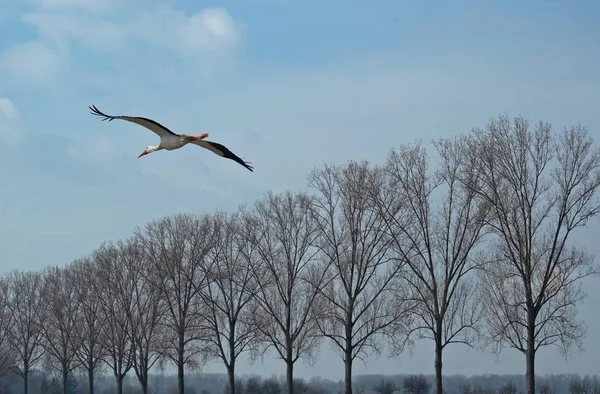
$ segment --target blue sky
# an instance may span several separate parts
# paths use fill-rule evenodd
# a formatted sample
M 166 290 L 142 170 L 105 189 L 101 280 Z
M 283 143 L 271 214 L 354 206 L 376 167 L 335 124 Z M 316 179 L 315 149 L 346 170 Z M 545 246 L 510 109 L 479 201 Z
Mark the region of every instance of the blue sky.
M 557 129 L 581 123 L 597 138 L 599 131 L 598 93 L 600 89 L 600 3 L 592 1 L 533 0 L 529 1 L 443 1 L 266 0 L 206 1 L 144 0 L 26 0 L 0 2 L 0 274 L 15 268 L 39 269 L 47 265 L 62 265 L 90 252 L 104 240 L 122 238 L 150 220 L 179 212 L 209 212 L 217 209 L 232 210 L 261 196 L 267 190 L 303 189 L 308 171 L 318 165 L 362 158 L 379 163 L 390 148 L 403 143 L 466 132 L 503 112 L 551 122 Z M 148 116 L 183 134 L 206 133 L 255 165 L 255 173 L 196 147 L 135 158 L 147 145 L 159 143 L 155 135 L 129 122 L 101 122 L 86 109 L 92 103 L 106 113 Z M 552 350 L 540 351 L 537 368 L 539 374 L 560 372 L 597 373 L 600 343 L 593 334 L 600 329 L 597 313 L 600 291 L 588 284 L 589 299 L 580 309 L 590 333 L 584 344 L 586 351 L 563 360 Z M 490 355 L 451 346 L 445 354 L 445 373 L 523 373 L 524 361 L 521 354 L 507 350 L 498 361 Z M 384 357 L 356 366 L 356 373 L 433 372 L 433 348 L 429 342 L 418 342 L 413 354 L 389 361 Z M 298 365 L 297 374 L 307 377 L 329 371 L 336 378 L 343 378 L 342 360 L 325 345 L 315 366 Z M 239 372 L 284 373 L 284 365 L 270 357 L 262 364 L 240 364 Z M 595 225 L 579 240 L 597 254 L 595 235 L 600 227 Z M 225 371 L 219 364 L 210 364 L 206 371 Z

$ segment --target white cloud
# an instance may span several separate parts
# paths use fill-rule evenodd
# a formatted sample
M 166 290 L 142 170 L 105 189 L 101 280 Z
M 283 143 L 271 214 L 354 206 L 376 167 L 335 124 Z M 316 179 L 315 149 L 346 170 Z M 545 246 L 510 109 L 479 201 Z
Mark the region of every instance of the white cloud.
M 224 8 L 205 9 L 190 15 L 166 6 L 161 6 L 148 11 L 131 13 L 131 18 L 118 21 L 108 16 L 101 17 L 70 12 L 51 12 L 43 11 L 27 13 L 22 18 L 24 23 L 34 28 L 40 38 L 45 41 L 50 41 L 59 46 L 68 46 L 77 43 L 92 50 L 101 52 L 118 51 L 122 52 L 135 50 L 141 40 L 146 48 L 172 51 L 183 56 L 208 51 L 229 50 L 238 43 L 241 27 Z
M 63 13 L 32 12 L 23 15 L 22 19 L 24 23 L 34 28 L 40 38 L 46 42 L 52 42 L 53 45 L 66 49 L 74 43 L 78 43 L 94 51 L 101 52 L 112 52 L 126 49 L 126 41 L 128 33 L 125 27 L 109 20 L 105 20 Z
M 134 68 L 138 72 L 155 67 L 153 59 L 176 56 L 184 58 L 187 65 L 201 75 L 217 70 L 225 63 L 230 52 L 240 41 L 243 25 L 232 18 L 226 9 L 221 7 L 201 9 L 191 14 L 173 8 L 168 1 L 160 0 L 28 0 L 38 8 L 21 16 L 22 23 L 31 28 L 36 35 L 34 40 L 16 43 L 0 54 L 0 71 L 18 78 L 21 83 L 42 84 L 53 81 L 69 68 L 78 69 L 90 68 L 83 63 L 90 62 L 86 56 L 74 56 L 81 48 L 99 54 L 120 56 L 118 60 L 109 59 L 114 63 L 119 62 L 126 68 Z
M 14 104 L 10 99 L 4 97 L 0 97 L 0 116 L 3 116 L 2 117 L 10 120 L 15 119 L 19 117 L 19 112 L 15 105 Z
M 0 144 L 12 146 L 16 143 L 20 136 L 19 129 L 20 114 L 19 111 L 13 102 L 8 98 L 4 97 L 0 97 Z
M 45 42 L 38 40 L 34 40 L 13 45 L 0 55 L 0 71 L 5 72 L 29 82 L 40 83 L 47 83 L 59 75 L 64 71 L 67 64 L 66 58 L 57 51 L 50 47 Z

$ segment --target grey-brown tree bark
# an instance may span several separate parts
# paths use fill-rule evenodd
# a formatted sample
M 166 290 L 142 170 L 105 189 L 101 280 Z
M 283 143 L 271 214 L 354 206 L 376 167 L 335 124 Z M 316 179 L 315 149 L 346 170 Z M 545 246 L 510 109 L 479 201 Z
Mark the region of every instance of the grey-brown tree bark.
M 293 394 L 293 370 L 295 362 L 302 357 L 311 357 L 317 348 L 319 338 L 316 320 L 312 310 L 318 291 L 325 277 L 325 271 L 316 265 L 318 250 L 315 244 L 318 236 L 316 224 L 311 214 L 311 198 L 304 194 L 293 194 L 289 192 L 278 194 L 270 192 L 244 213 L 244 237 L 253 247 L 246 256 L 258 289 L 255 299 L 257 303 L 253 311 L 254 325 L 259 330 L 262 342 L 269 348 L 274 349 L 276 353 L 286 364 L 286 393 Z
M 16 373 L 23 378 L 24 388 L 24 394 L 28 393 L 29 374 L 32 368 L 37 365 L 44 354 L 42 326 L 45 322 L 41 319 L 45 315 L 39 313 L 45 304 L 42 295 L 42 275 L 38 272 L 10 271 L 6 277 L 8 288 L 8 300 L 7 307 L 13 322 L 8 338 L 16 354 L 14 360 Z
M 235 381 L 235 372 L 236 360 L 242 352 L 250 350 L 255 343 L 257 329 L 252 323 L 250 307 L 257 290 L 257 284 L 252 279 L 252 271 L 245 256 L 253 254 L 248 249 L 253 247 L 252 243 L 246 243 L 240 232 L 240 221 L 237 215 L 229 215 L 219 212 L 213 216 L 216 240 L 214 247 L 209 254 L 209 262 L 205 268 L 205 274 L 209 279 L 208 284 L 200 294 L 207 307 L 207 314 L 205 322 L 208 334 L 208 347 L 209 355 L 221 359 L 225 366 L 228 374 L 228 394 L 235 394 L 236 390 Z
M 184 367 L 196 368 L 200 366 L 206 355 L 206 332 L 201 328 L 205 314 L 204 305 L 199 294 L 207 284 L 202 268 L 206 263 L 207 255 L 215 243 L 212 222 L 208 215 L 202 216 L 181 214 L 148 223 L 145 228 L 136 230 L 137 237 L 144 251 L 144 259 L 152 268 L 154 274 L 147 277 L 157 279 L 152 285 L 159 289 L 162 298 L 166 304 L 166 313 L 163 322 L 165 328 L 164 349 L 165 358 L 160 358 L 159 363 L 169 360 L 178 368 L 178 393 L 184 394 Z
M 76 295 L 73 271 L 68 267 L 46 267 L 42 273 L 43 280 L 42 295 L 45 304 L 38 312 L 39 319 L 44 322 L 42 329 L 44 336 L 43 344 L 46 351 L 46 365 L 61 375 L 62 379 L 62 394 L 68 394 L 69 390 L 68 383 L 68 374 L 80 366 L 77 355 L 80 345 L 76 332 L 78 322 L 81 312 L 81 305 Z
M 319 289 L 319 307 L 315 309 L 317 326 L 322 334 L 333 342 L 335 349 L 340 351 L 345 367 L 345 394 L 352 394 L 352 371 L 354 359 L 364 357 L 371 351 L 380 352 L 380 338 L 394 331 L 398 338 L 404 331 L 400 322 L 409 318 L 408 311 L 413 303 L 400 297 L 392 297 L 392 287 L 397 274 L 403 269 L 403 265 L 395 263 L 391 257 L 391 239 L 387 232 L 386 224 L 370 196 L 368 188 L 379 186 L 380 171 L 372 168 L 368 162 L 352 162 L 343 166 L 325 166 L 312 172 L 309 177 L 309 184 L 316 193 L 312 209 L 317 225 L 323 264 L 332 266 L 327 285 Z
M 600 182 L 600 150 L 584 128 L 580 126 L 567 129 L 561 133 L 554 133 L 548 123 L 540 122 L 532 128 L 522 116 L 511 119 L 504 115 L 490 121 L 485 129 L 474 130 L 470 137 L 470 144 L 465 151 L 469 154 L 479 182 L 474 190 L 479 198 L 492 207 L 489 225 L 496 236 L 488 246 L 494 261 L 483 273 L 481 286 L 489 336 L 496 345 L 495 351 L 500 351 L 505 344 L 525 354 L 527 394 L 535 394 L 535 358 L 537 350 L 543 346 L 558 346 L 565 355 L 574 345 L 580 346 L 585 330 L 584 322 L 576 320 L 576 306 L 584 297 L 580 284 L 581 279 L 598 272 L 591 255 L 574 243 L 576 231 L 598 215 L 600 208 L 597 193 Z
M 123 255 L 121 251 L 123 247 L 121 242 L 105 242 L 91 256 L 95 264 L 97 280 L 94 284 L 93 289 L 100 302 L 102 313 L 106 318 L 101 333 L 101 343 L 105 354 L 104 361 L 111 371 L 115 379 L 117 388 L 117 394 L 123 394 L 123 380 L 133 366 L 134 353 L 134 344 L 131 338 L 131 322 L 128 318 L 128 313 L 132 307 L 133 293 L 129 279 L 130 275 L 122 261 Z
M 443 394 L 442 375 L 443 351 L 448 344 L 457 343 L 473 347 L 474 340 L 478 337 L 482 313 L 481 305 L 477 299 L 474 270 L 483 266 L 484 260 L 478 254 L 481 250 L 489 206 L 475 195 L 475 174 L 470 172 L 468 156 L 464 153 L 465 139 L 440 139 L 434 144 L 440 159 L 435 171 L 430 171 L 430 160 L 424 146 L 420 143 L 391 150 L 384 167 L 385 179 L 381 188 L 374 188 L 374 198 L 392 239 L 392 244 L 397 256 L 408 268 L 399 275 L 404 284 L 411 289 L 413 299 L 417 302 L 411 331 L 420 339 L 434 340 L 435 350 L 435 394 Z M 473 184 L 467 187 L 461 182 L 467 180 Z

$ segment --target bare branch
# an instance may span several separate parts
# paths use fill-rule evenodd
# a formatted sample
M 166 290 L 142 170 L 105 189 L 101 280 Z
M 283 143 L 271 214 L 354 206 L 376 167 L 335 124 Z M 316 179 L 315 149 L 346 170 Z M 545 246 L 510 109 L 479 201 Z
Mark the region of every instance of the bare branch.
M 39 319 L 45 315 L 37 313 L 45 307 L 42 293 L 42 277 L 40 273 L 34 272 L 11 271 L 5 278 L 8 288 L 8 299 L 7 308 L 13 322 L 8 338 L 12 346 L 16 351 L 15 360 L 15 372 L 23 378 L 24 389 L 28 388 L 28 382 L 29 372 L 38 364 L 44 353 L 42 328 L 44 321 Z
M 113 373 L 117 384 L 117 393 L 121 394 L 123 390 L 123 380 L 133 365 L 134 344 L 130 338 L 131 322 L 128 318 L 128 312 L 131 308 L 133 300 L 132 289 L 129 285 L 132 273 L 123 262 L 122 247 L 120 243 L 115 244 L 107 242 L 102 245 L 90 256 L 95 263 L 96 279 L 92 288 L 100 302 L 101 312 L 105 318 L 101 333 L 101 342 L 105 355 L 104 361 Z
M 42 291 L 42 297 L 45 302 L 44 307 L 38 310 L 38 319 L 45 323 L 41 325 L 44 338 L 43 345 L 46 351 L 46 366 L 62 375 L 63 393 L 67 386 L 68 374 L 80 366 L 76 355 L 80 345 L 76 332 L 77 323 L 81 313 L 81 304 L 76 295 L 74 283 L 74 276 L 72 270 L 68 267 L 46 267 L 42 273 L 43 280 Z
M 319 230 L 319 242 L 324 270 L 331 268 L 325 287 L 315 286 L 319 291 L 319 307 L 315 311 L 317 324 L 322 335 L 330 339 L 342 356 L 346 366 L 346 393 L 351 392 L 351 374 L 353 359 L 365 357 L 370 351 L 381 352 L 379 337 L 394 331 L 400 332 L 402 319 L 408 317 L 406 304 L 400 297 L 392 298 L 392 284 L 401 268 L 401 264 L 393 264 L 390 252 L 391 239 L 387 234 L 386 225 L 371 199 L 369 188 L 379 187 L 381 172 L 371 168 L 367 162 L 350 162 L 347 166 L 337 167 L 326 166 L 313 171 L 309 177 L 309 184 L 316 192 L 312 210 Z
M 286 362 L 288 393 L 293 389 L 293 365 L 301 357 L 309 358 L 315 354 L 319 339 L 315 317 L 311 313 L 318 289 L 324 278 L 324 271 L 315 266 L 315 261 L 318 251 L 315 244 L 318 233 L 310 209 L 311 200 L 306 194 L 293 194 L 288 192 L 279 195 L 269 192 L 265 198 L 257 202 L 252 210 L 243 211 L 243 238 L 253 246 L 244 250 L 257 290 L 255 298 L 257 302 L 252 314 L 255 326 L 260 331 L 262 342 L 275 350 L 278 356 Z
M 505 344 L 525 353 L 528 367 L 528 394 L 534 393 L 534 363 L 536 350 L 543 346 L 555 345 L 566 355 L 573 345 L 580 346 L 585 330 L 584 323 L 575 320 L 576 306 L 585 296 L 579 285 L 580 279 L 599 272 L 591 256 L 581 249 L 572 244 L 574 231 L 598 215 L 600 206 L 596 193 L 600 184 L 600 150 L 588 135 L 586 129 L 580 126 L 566 130 L 561 134 L 552 133 L 550 124 L 540 122 L 532 129 L 524 118 L 518 116 L 512 120 L 504 115 L 490 121 L 485 130 L 473 130 L 466 152 L 478 176 L 478 187 L 472 189 L 480 199 L 490 205 L 493 212 L 488 224 L 495 234 L 494 242 L 489 247 L 495 261 L 482 275 L 482 285 L 489 337 L 499 352 Z
M 152 273 L 146 277 L 158 289 L 166 305 L 166 313 L 162 323 L 165 328 L 162 344 L 166 358 L 158 361 L 161 366 L 164 360 L 168 360 L 178 367 L 178 392 L 183 393 L 184 387 L 183 372 L 185 367 L 198 368 L 206 356 L 206 333 L 203 329 L 204 307 L 200 293 L 208 283 L 202 269 L 207 263 L 208 255 L 215 242 L 212 224 L 210 217 L 179 214 L 149 223 L 141 230 L 136 230 L 137 240 L 143 249 L 144 259 L 151 267 Z
M 9 373 L 14 368 L 15 364 L 17 350 L 10 341 L 10 333 L 14 325 L 14 320 L 9 308 L 9 284 L 6 278 L 0 278 L 0 378 Z
M 105 354 L 105 349 L 101 346 L 102 338 L 102 328 L 106 320 L 106 316 L 102 311 L 102 307 L 101 302 L 94 289 L 96 279 L 95 274 L 95 268 L 93 260 L 89 258 L 85 258 L 76 261 L 71 264 L 70 269 L 72 273 L 72 284 L 75 288 L 73 293 L 80 304 L 80 314 L 75 326 L 75 341 L 78 345 L 76 348 L 76 355 L 80 364 L 88 375 L 88 390 L 89 394 L 94 394 L 94 374 L 101 368 L 103 359 Z
M 419 143 L 390 151 L 384 168 L 385 180 L 381 188 L 372 188 L 372 197 L 389 234 L 399 264 L 405 264 L 408 269 L 400 271 L 399 282 L 407 284 L 412 294 L 411 299 L 418 305 L 413 310 L 411 333 L 422 339 L 434 340 L 436 357 L 436 393 L 442 394 L 442 351 L 448 344 L 457 343 L 472 346 L 479 333 L 481 307 L 477 301 L 472 271 L 482 267 L 483 260 L 478 259 L 478 252 L 482 245 L 486 220 L 489 210 L 488 204 L 477 199 L 472 189 L 476 187 L 474 174 L 470 171 L 468 157 L 464 154 L 465 138 L 441 139 L 433 143 L 441 160 L 433 173 L 429 173 L 429 159 L 426 149 Z M 402 334 L 400 344 L 404 345 L 405 339 Z M 473 187 L 464 187 L 467 182 Z
M 258 333 L 257 327 L 252 322 L 252 303 L 257 290 L 257 283 L 252 278 L 252 271 L 245 256 L 252 255 L 253 244 L 245 241 L 241 234 L 241 221 L 237 215 L 228 215 L 219 211 L 213 217 L 216 239 L 216 243 L 209 256 L 210 263 L 204 267 L 205 274 L 209 279 L 208 285 L 199 293 L 206 305 L 207 313 L 205 321 L 205 329 L 208 333 L 208 350 L 211 356 L 221 359 L 228 371 L 228 375 L 230 394 L 235 394 L 235 366 L 238 356 L 243 352 L 254 349 Z

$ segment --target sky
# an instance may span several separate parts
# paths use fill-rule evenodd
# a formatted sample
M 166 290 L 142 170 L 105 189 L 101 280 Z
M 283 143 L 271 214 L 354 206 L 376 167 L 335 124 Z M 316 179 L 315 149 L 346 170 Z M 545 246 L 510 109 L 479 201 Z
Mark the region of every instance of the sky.
M 180 212 L 204 213 L 219 209 L 229 211 L 259 198 L 268 190 L 279 191 L 304 189 L 308 172 L 318 165 L 364 159 L 380 164 L 391 147 L 466 132 L 502 113 L 551 122 L 556 130 L 579 124 L 586 126 L 594 138 L 599 138 L 600 46 L 600 3 L 589 0 L 473 1 L 241 0 L 1 0 L 0 9 L 0 274 L 15 269 L 37 270 L 49 265 L 64 265 L 94 250 L 102 241 L 127 237 L 146 222 Z M 254 164 L 254 172 L 193 145 L 174 152 L 159 152 L 136 159 L 146 146 L 159 144 L 156 135 L 128 122 L 102 122 L 88 112 L 89 104 L 111 115 L 139 115 L 153 118 L 178 133 L 197 134 L 204 132 Z M 600 340 L 592 333 L 600 331 L 598 282 L 585 281 L 588 298 L 578 311 L 589 327 L 583 350 L 565 360 L 553 349 L 539 351 L 536 373 L 596 373 L 600 356 Z M 524 356 L 510 349 L 498 357 L 456 345 L 448 347 L 443 358 L 445 374 L 524 373 Z M 390 360 L 384 355 L 355 364 L 355 373 L 433 373 L 433 345 L 420 340 L 412 352 Z M 299 363 L 295 371 L 300 377 L 322 376 L 343 379 L 342 359 L 325 343 L 314 365 Z M 237 369 L 239 373 L 284 374 L 284 364 L 272 355 L 252 365 L 243 357 Z M 594 254 L 599 252 L 596 236 L 600 227 L 596 222 L 577 239 Z M 223 365 L 213 362 L 203 369 L 207 372 L 225 372 Z

